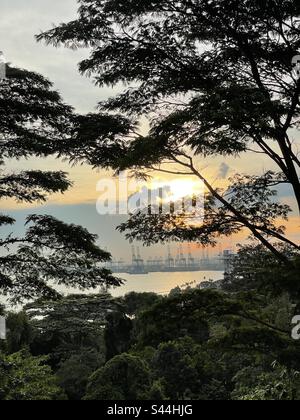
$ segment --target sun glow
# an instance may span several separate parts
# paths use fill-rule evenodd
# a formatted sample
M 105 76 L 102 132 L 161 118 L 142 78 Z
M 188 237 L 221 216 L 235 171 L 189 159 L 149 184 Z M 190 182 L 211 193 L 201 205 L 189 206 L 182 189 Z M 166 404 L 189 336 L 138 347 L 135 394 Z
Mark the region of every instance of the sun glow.
M 168 189 L 168 194 L 167 201 L 173 201 L 175 202 L 187 197 L 192 198 L 194 196 L 198 196 L 203 194 L 203 185 L 198 181 L 191 179 L 175 179 L 177 180 L 161 181 L 153 181 L 151 186 L 148 187 L 152 190 L 163 188 L 164 189 Z
M 200 182 L 197 182 L 193 180 L 175 180 L 170 182 L 170 186 L 171 190 L 172 198 L 175 201 L 179 200 L 186 197 L 190 197 L 197 196 L 203 192 L 203 187 Z
M 164 191 L 163 196 L 161 200 L 158 200 L 163 204 L 174 203 L 178 203 L 182 201 L 189 202 L 195 198 L 201 202 L 203 201 L 204 191 L 204 187 L 202 183 L 192 179 L 177 179 L 161 182 L 153 182 L 151 186 L 148 187 L 152 190 L 160 190 L 160 189 Z

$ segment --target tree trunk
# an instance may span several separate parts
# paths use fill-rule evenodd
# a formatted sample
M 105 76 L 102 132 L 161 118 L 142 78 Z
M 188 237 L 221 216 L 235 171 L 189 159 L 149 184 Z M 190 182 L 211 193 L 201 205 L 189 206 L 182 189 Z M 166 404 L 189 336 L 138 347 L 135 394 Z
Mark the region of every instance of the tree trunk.
M 281 141 L 279 141 L 279 143 L 288 171 L 288 178 L 293 188 L 295 196 L 298 205 L 299 215 L 300 213 L 300 183 L 298 174 L 289 148 L 286 143 L 285 137 L 285 133 L 283 138 L 282 134 L 281 137 Z

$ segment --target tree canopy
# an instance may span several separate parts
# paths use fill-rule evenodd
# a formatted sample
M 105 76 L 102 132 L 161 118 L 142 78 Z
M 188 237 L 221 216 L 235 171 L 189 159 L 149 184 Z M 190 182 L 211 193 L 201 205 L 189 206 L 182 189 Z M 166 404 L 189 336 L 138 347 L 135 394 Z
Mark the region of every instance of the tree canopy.
M 100 115 L 106 114 L 112 128 L 119 112 L 119 133 L 114 138 L 113 147 L 110 138 L 100 142 L 95 134 L 94 143 L 98 150 L 88 161 L 94 165 L 122 170 L 128 169 L 139 175 L 158 170 L 169 173 L 193 175 L 206 186 L 206 195 L 204 223 L 198 229 L 187 225 L 182 217 L 137 214 L 120 229 L 127 232 L 129 238 L 150 242 L 172 240 L 195 240 L 205 245 L 214 244 L 220 235 L 231 235 L 246 229 L 281 261 L 288 265 L 288 258 L 273 243 L 289 243 L 298 251 L 299 245 L 286 236 L 284 227 L 278 221 L 287 218 L 291 210 L 288 205 L 276 200 L 278 186 L 289 186 L 300 209 L 299 161 L 297 143 L 293 137 L 299 123 L 299 105 L 300 81 L 294 71 L 293 57 L 299 53 L 300 42 L 299 3 L 293 0 L 244 1 L 232 0 L 185 0 L 113 1 L 80 0 L 77 18 L 38 35 L 37 39 L 56 46 L 62 45 L 75 49 L 85 47 L 90 49 L 90 56 L 79 63 L 80 72 L 93 77 L 98 86 L 123 84 L 127 87 L 122 93 L 100 104 Z M 199 164 L 210 156 L 241 156 L 245 154 L 252 158 L 264 155 L 267 171 L 261 174 L 237 174 L 223 191 L 215 187 Z M 148 135 L 141 135 L 134 124 L 144 114 L 152 121 Z M 124 136 L 124 128 L 132 127 Z M 100 126 L 94 125 L 97 134 Z
M 51 83 L 41 75 L 7 65 L 6 78 L 0 81 L 0 200 L 13 199 L 19 202 L 33 203 L 46 201 L 48 195 L 57 192 L 64 193 L 72 184 L 68 179 L 67 174 L 61 171 L 54 172 L 33 170 L 27 171 L 11 172 L 8 168 L 11 159 L 54 156 L 64 156 L 72 150 L 72 144 L 79 142 L 78 137 L 84 118 L 75 114 L 72 108 L 66 105 L 60 96 L 53 88 Z M 0 292 L 6 295 L 14 303 L 37 298 L 42 296 L 48 298 L 57 298 L 60 294 L 52 288 L 54 284 L 86 288 L 95 288 L 102 285 L 117 286 L 121 282 L 112 276 L 111 272 L 103 268 L 101 264 L 111 259 L 110 254 L 100 249 L 97 244 L 97 236 L 90 233 L 82 227 L 64 223 L 51 216 L 32 215 L 27 218 L 26 224 L 27 230 L 25 235 L 21 237 L 12 234 L 0 237 Z M 0 213 L 0 227 L 11 226 L 16 222 L 13 218 Z M 78 153 L 88 152 L 87 144 L 82 139 L 81 146 L 77 144 L 75 148 Z
M 52 374 L 51 368 L 46 365 L 47 357 L 32 357 L 28 351 L 24 350 L 14 354 L 4 357 L 0 354 L 0 400 L 13 401 L 42 401 L 61 400 L 66 399 L 62 390 L 58 387 L 56 379 Z
M 24 312 L 7 314 L 8 334 L 6 343 L 0 343 L 0 400 L 17 399 L 124 400 L 293 400 L 299 400 L 299 341 L 291 339 L 291 321 L 299 298 L 277 290 L 277 294 L 272 293 L 268 281 L 265 289 L 262 278 L 270 269 L 261 270 L 261 259 L 255 264 L 255 250 L 244 249 L 237 264 L 232 278 L 223 283 L 227 285 L 226 290 L 202 290 L 194 289 L 180 290 L 167 296 L 154 298 L 153 294 L 131 294 L 122 298 L 114 298 L 108 295 L 72 295 L 56 301 L 39 300 L 26 306 Z M 250 278 L 244 264 L 247 253 L 253 270 Z M 246 281 L 241 291 L 236 281 L 246 276 Z M 282 269 L 277 275 L 283 284 L 287 276 Z M 295 281 L 298 275 L 294 272 Z
M 150 384 L 149 370 L 145 362 L 138 357 L 128 354 L 122 354 L 110 360 L 106 365 L 106 366 L 95 372 L 91 377 L 87 389 L 86 400 L 138 400 L 143 398 L 143 396 Z

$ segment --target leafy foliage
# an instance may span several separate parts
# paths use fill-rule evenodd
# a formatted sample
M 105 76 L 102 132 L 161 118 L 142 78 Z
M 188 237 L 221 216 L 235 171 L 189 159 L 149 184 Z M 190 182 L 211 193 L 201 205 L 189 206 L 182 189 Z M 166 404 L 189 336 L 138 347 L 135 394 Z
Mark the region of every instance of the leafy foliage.
M 105 360 L 105 353 L 104 330 L 108 322 L 107 317 L 119 307 L 112 299 L 109 295 L 89 295 L 85 296 L 78 295 L 70 296 L 54 301 L 38 301 L 26 306 L 26 311 L 30 320 L 34 335 L 31 344 L 32 351 L 36 354 L 45 354 L 42 352 L 50 352 L 51 356 L 50 360 L 52 365 L 56 367 L 67 361 L 71 358 L 82 357 L 95 354 L 98 359 L 99 367 Z
M 251 244 L 240 248 L 238 255 L 232 263 L 231 271 L 226 276 L 226 280 L 224 286 L 225 290 L 233 292 L 237 292 L 243 290 L 247 290 L 269 292 L 276 295 L 287 292 L 296 299 L 299 299 L 299 289 L 297 279 L 297 273 L 299 270 L 299 252 L 295 251 L 294 248 L 288 245 L 284 246 L 278 246 L 282 253 L 288 256 L 288 258 L 294 261 L 294 266 L 288 269 L 282 266 L 271 253 L 266 251 L 264 247 Z
M 82 288 L 95 288 L 102 285 L 113 286 L 118 286 L 121 282 L 114 277 L 111 272 L 99 266 L 100 263 L 110 260 L 110 254 L 99 249 L 96 243 L 97 236 L 91 234 L 85 229 L 79 226 L 65 224 L 50 216 L 42 216 L 34 215 L 27 218 L 28 231 L 23 239 L 11 236 L 0 242 L 0 246 L 5 247 L 8 253 L 0 257 L 2 282 L 0 286 L 2 294 L 8 295 L 13 303 L 31 300 L 42 296 L 46 298 L 59 298 L 59 293 L 50 286 L 56 284 Z M 19 245 L 15 253 L 10 249 L 15 245 Z
M 1 364 L 0 369 L 1 373 L 0 378 L 0 400 L 24 400 L 28 401 L 49 400 L 56 400 L 65 399 L 64 395 L 60 388 L 57 385 L 56 379 L 52 374 L 51 370 L 46 364 L 46 357 L 33 358 L 27 351 L 22 351 L 5 358 L 1 357 Z
M 122 354 L 124 355 L 117 356 L 108 362 L 105 367 L 94 373 L 90 379 L 87 389 L 86 400 L 109 400 L 113 399 L 118 400 L 136 400 L 141 399 L 143 395 L 150 383 L 149 376 L 149 370 L 144 361 L 137 357 L 127 354 Z
M 273 369 L 268 372 L 263 372 L 258 369 L 254 370 L 247 368 L 238 373 L 235 379 L 238 385 L 233 394 L 233 399 L 244 400 L 264 400 L 262 401 L 271 400 L 279 401 L 284 400 L 299 400 L 299 372 L 289 370 L 275 363 L 273 365 Z
M 9 315 L 9 330 L 7 344 L 1 348 L 6 354 L 2 366 L 3 380 L 8 381 L 7 360 L 27 345 L 35 361 L 42 360 L 53 372 L 51 381 L 60 386 L 63 391 L 51 399 L 64 398 L 64 394 L 71 400 L 177 400 L 298 400 L 300 363 L 299 342 L 291 339 L 291 320 L 295 312 L 295 305 L 300 301 L 295 294 L 277 289 L 277 293 L 262 284 L 259 288 L 253 288 L 253 284 L 260 284 L 262 260 L 253 258 L 261 249 L 257 249 L 244 249 L 235 263 L 236 267 L 243 267 L 245 277 L 248 269 L 244 264 L 247 253 L 251 256 L 251 279 L 246 277 L 243 287 L 236 285 L 236 279 L 243 285 L 241 275 L 226 282 L 226 290 L 208 290 L 189 289 L 162 297 L 151 294 L 132 294 L 115 299 L 108 295 L 74 295 L 55 301 L 38 301 L 25 307 L 27 316 L 23 313 Z M 1 386 L 4 397 L 8 395 L 10 385 Z M 265 263 L 265 275 L 271 270 Z M 12 393 L 10 399 L 18 399 L 18 395 Z M 288 275 L 298 278 L 297 273 Z M 26 383 L 33 383 L 30 377 Z
M 81 145 L 74 133 L 85 129 L 87 123 L 84 117 L 76 116 L 71 108 L 64 103 L 49 81 L 39 74 L 7 66 L 7 78 L 0 82 L 0 200 L 13 199 L 19 202 L 44 202 L 51 193 L 63 193 L 73 184 L 67 179 L 67 174 L 61 171 L 54 172 L 33 170 L 10 173 L 5 169 L 9 160 L 33 157 L 68 156 L 71 160 L 70 151 L 79 158 L 85 153 L 89 154 L 88 145 L 81 136 Z M 57 298 L 60 294 L 52 287 L 56 285 L 75 286 L 81 288 L 95 288 L 102 285 L 119 286 L 121 282 L 100 266 L 112 257 L 97 246 L 97 236 L 91 234 L 85 229 L 79 226 L 66 224 L 50 216 L 31 215 L 26 222 L 27 232 L 24 237 L 8 236 L 0 239 L 0 267 L 0 290 L 13 304 L 35 299 L 42 296 L 46 298 Z M 0 227 L 12 225 L 16 222 L 11 217 L 0 214 Z
M 67 360 L 63 361 L 56 373 L 58 384 L 65 392 L 69 400 L 75 401 L 80 400 L 85 396 L 87 384 L 88 384 L 90 376 L 104 364 L 103 356 L 95 351 L 80 350 L 81 352 L 70 356 Z
M 286 219 L 290 211 L 289 206 L 281 203 L 275 197 L 279 185 L 290 185 L 300 209 L 300 183 L 298 174 L 300 163 L 297 154 L 297 146 L 291 137 L 290 129 L 299 126 L 299 103 L 300 81 L 295 78 L 292 60 L 299 50 L 299 6 L 292 0 L 281 2 L 277 0 L 240 2 L 236 0 L 198 1 L 191 0 L 115 1 L 80 0 L 77 18 L 38 35 L 37 39 L 56 46 L 63 45 L 70 48 L 88 47 L 91 54 L 79 64 L 80 72 L 94 77 L 98 86 L 115 86 L 121 82 L 126 86 L 122 93 L 100 104 L 101 119 L 107 111 L 107 124 L 112 132 L 120 123 L 119 134 L 112 145 L 110 140 L 98 144 L 102 152 L 95 154 L 92 165 L 122 170 L 129 169 L 138 176 L 145 176 L 155 169 L 175 175 L 188 174 L 203 182 L 209 195 L 207 213 L 203 226 L 192 230 L 178 218 L 137 215 L 121 228 L 132 239 L 141 239 L 147 244 L 164 240 L 196 240 L 205 245 L 214 244 L 219 235 L 231 235 L 245 228 L 283 263 L 289 266 L 289 261 L 273 243 L 274 239 L 280 243 L 288 242 L 299 250 L 299 246 L 287 237 L 283 226 L 278 227 L 278 219 Z M 259 176 L 239 175 L 221 192 L 198 167 L 198 162 L 210 156 L 240 156 L 247 153 L 253 160 L 257 154 L 263 154 L 269 164 L 267 171 Z M 145 136 L 137 132 L 133 120 L 146 115 L 151 117 L 151 128 Z M 127 131 L 124 136 L 124 117 L 116 117 L 117 111 L 127 115 Z M 94 124 L 95 132 L 99 134 L 99 126 Z M 115 157 L 110 153 L 114 147 Z

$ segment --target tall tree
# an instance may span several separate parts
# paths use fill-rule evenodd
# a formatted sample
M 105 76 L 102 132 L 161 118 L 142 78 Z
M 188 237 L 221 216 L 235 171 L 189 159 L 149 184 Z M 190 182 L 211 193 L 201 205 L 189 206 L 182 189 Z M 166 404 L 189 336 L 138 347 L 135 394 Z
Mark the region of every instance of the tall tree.
M 0 353 L 0 400 L 9 401 L 20 400 L 18 401 L 66 400 L 66 397 L 61 389 L 57 386 L 57 379 L 53 374 L 50 367 L 46 363 L 48 358 L 44 357 L 35 358 L 30 355 L 28 351 L 24 350 L 9 356 L 4 356 Z
M 60 171 L 52 172 L 32 170 L 28 171 L 9 172 L 9 163 L 11 159 L 42 157 L 62 155 L 66 149 L 70 152 L 73 140 L 78 142 L 76 135 L 79 131 L 84 118 L 74 114 L 72 108 L 64 104 L 59 94 L 53 90 L 51 83 L 39 74 L 7 66 L 6 78 L 0 81 L 0 200 L 13 199 L 19 202 L 44 202 L 50 193 L 65 192 L 71 185 L 66 173 Z M 110 260 L 110 254 L 101 250 L 97 245 L 97 236 L 78 226 L 66 224 L 50 216 L 30 215 L 27 220 L 27 231 L 24 237 L 18 237 L 12 234 L 0 237 L 0 293 L 6 295 L 14 303 L 41 297 L 53 298 L 60 296 L 53 288 L 54 284 L 83 288 L 95 288 L 102 285 L 116 286 L 120 284 L 119 280 L 112 276 L 111 272 L 103 268 L 100 263 Z M 0 227 L 13 225 L 15 220 L 0 212 Z M 81 147 L 75 149 L 83 154 L 87 144 L 82 140 Z
M 56 366 L 63 361 L 73 356 L 77 356 L 84 353 L 94 352 L 98 354 L 100 359 L 105 360 L 106 349 L 104 341 L 105 329 L 108 324 L 108 316 L 113 312 L 119 310 L 119 304 L 113 300 L 111 296 L 106 294 L 85 296 L 79 295 L 70 295 L 57 301 L 52 301 L 40 300 L 24 306 L 30 320 L 30 324 L 33 330 L 33 336 L 31 347 L 33 353 L 38 355 L 49 354 L 49 358 L 52 366 Z
M 103 367 L 94 373 L 90 378 L 87 388 L 87 392 L 84 400 L 110 400 L 114 399 L 119 400 L 144 400 L 150 385 L 150 369 L 144 361 L 138 357 L 124 353 L 113 358 Z
M 294 70 L 292 62 L 300 47 L 300 5 L 295 0 L 241 1 L 235 0 L 119 0 L 81 0 L 77 19 L 38 35 L 38 39 L 57 46 L 62 45 L 73 48 L 87 47 L 91 49 L 90 57 L 80 62 L 80 72 L 94 76 L 97 86 L 124 84 L 128 87 L 124 92 L 99 105 L 101 110 L 107 112 L 113 111 L 112 128 L 116 110 L 124 113 L 131 119 L 147 114 L 152 116 L 152 126 L 147 136 L 140 135 L 132 125 L 131 136 L 123 136 L 112 145 L 111 141 L 99 142 L 96 135 L 94 144 L 100 146 L 95 154 L 86 160 L 97 166 L 109 166 L 118 170 L 131 169 L 140 175 L 155 170 L 176 174 L 196 176 L 206 187 L 206 213 L 203 225 L 197 228 L 186 225 L 183 218 L 138 214 L 122 227 L 129 237 L 143 240 L 148 243 L 169 240 L 197 240 L 204 244 L 214 243 L 219 235 L 229 235 L 246 229 L 285 264 L 288 260 L 274 244 L 274 239 L 280 243 L 288 243 L 298 250 L 300 246 L 286 237 L 284 227 L 279 226 L 277 219 L 287 218 L 291 208 L 274 200 L 278 185 L 290 185 L 300 210 L 299 159 L 292 129 L 296 129 L 299 123 L 299 108 L 300 81 Z M 263 155 L 269 163 L 268 171 L 260 175 L 238 175 L 224 191 L 216 188 L 199 167 L 199 161 L 210 156 L 240 156 L 248 153 L 251 160 Z

